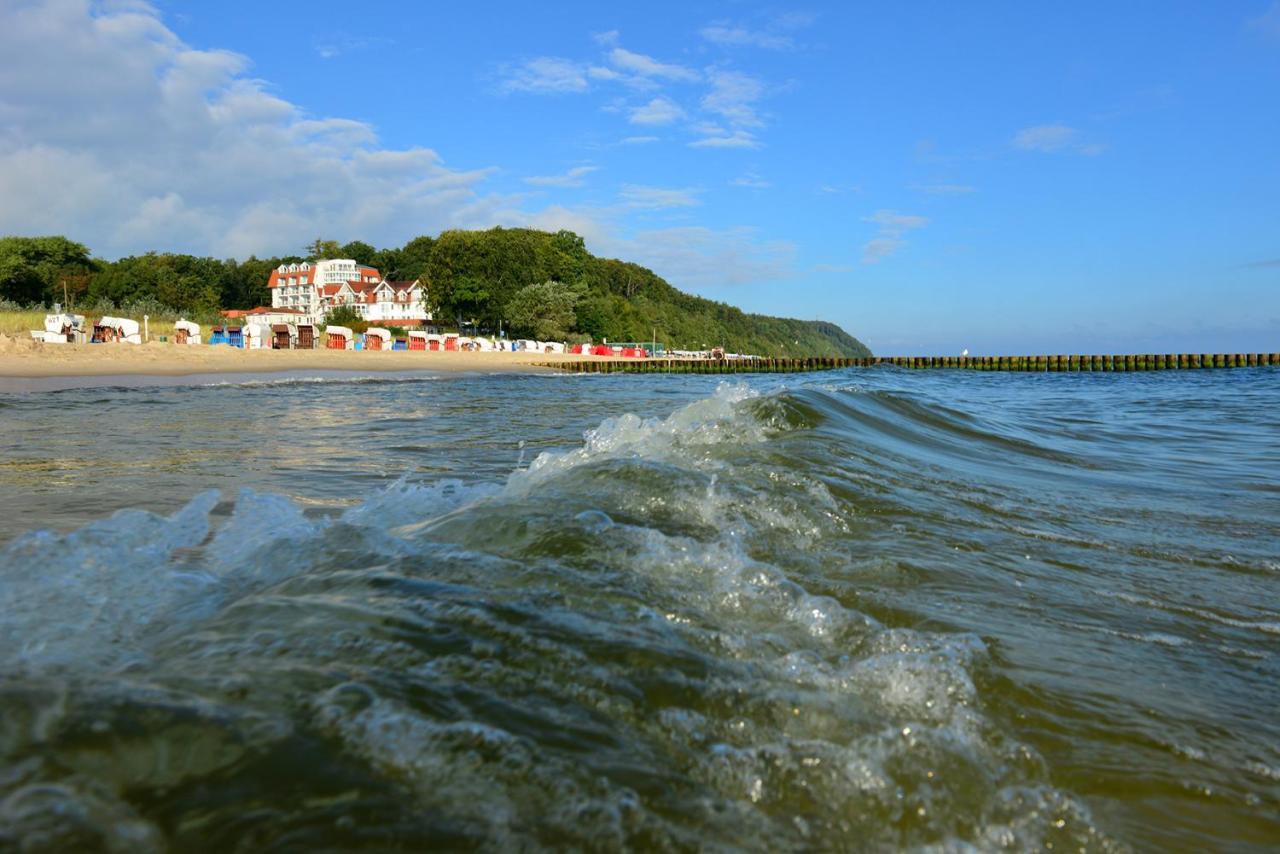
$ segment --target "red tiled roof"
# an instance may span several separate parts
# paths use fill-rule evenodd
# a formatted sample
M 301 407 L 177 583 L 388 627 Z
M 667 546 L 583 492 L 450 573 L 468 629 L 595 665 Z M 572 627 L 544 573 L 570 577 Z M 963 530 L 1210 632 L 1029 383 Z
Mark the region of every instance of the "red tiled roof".
M 315 265 L 311 264 L 307 270 L 287 271 L 282 273 L 278 268 L 272 270 L 269 279 L 268 288 L 274 288 L 279 286 L 279 279 L 284 278 L 295 277 L 299 279 L 301 284 L 315 284 Z M 381 278 L 379 271 L 375 268 L 363 265 L 357 265 L 356 279 L 350 281 L 361 281 L 368 276 L 372 276 L 377 279 Z
M 253 309 L 241 312 L 239 316 L 256 316 L 268 314 L 304 314 L 304 310 L 285 307 L 273 307 L 261 306 Z

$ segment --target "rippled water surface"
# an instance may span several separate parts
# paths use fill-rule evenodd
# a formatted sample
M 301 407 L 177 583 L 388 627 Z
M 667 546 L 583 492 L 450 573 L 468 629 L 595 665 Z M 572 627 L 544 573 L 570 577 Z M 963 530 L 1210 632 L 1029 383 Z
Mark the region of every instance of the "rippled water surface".
M 1280 372 L 1012 375 L 869 369 L 719 384 L 714 377 L 602 376 L 320 378 L 0 393 L 0 846 L 39 850 L 590 849 L 1269 849 L 1280 835 Z

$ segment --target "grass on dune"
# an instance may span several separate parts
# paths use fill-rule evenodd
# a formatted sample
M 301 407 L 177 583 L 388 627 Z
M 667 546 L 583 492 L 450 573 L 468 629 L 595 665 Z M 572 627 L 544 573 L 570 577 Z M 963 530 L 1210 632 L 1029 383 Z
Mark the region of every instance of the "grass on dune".
M 29 309 L 13 311 L 0 311 L 0 334 L 19 337 L 28 337 L 31 330 L 44 330 L 44 318 L 48 312 L 44 309 Z M 173 336 L 175 320 L 163 320 L 151 319 L 149 323 L 150 334 L 153 339 L 157 336 Z M 85 314 L 86 335 L 92 332 L 92 323 L 103 314 Z M 130 316 L 122 313 L 113 316 Z M 137 318 L 140 324 L 142 318 Z

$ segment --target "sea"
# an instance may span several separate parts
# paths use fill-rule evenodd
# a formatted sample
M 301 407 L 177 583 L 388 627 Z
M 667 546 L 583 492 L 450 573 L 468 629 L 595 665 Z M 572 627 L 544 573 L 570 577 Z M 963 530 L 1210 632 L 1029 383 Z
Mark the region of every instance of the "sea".
M 1280 843 L 1280 369 L 1043 375 L 878 368 L 780 376 L 304 374 L 0 381 L 0 849 L 29 851 L 600 850 L 717 851 L 1275 850 Z

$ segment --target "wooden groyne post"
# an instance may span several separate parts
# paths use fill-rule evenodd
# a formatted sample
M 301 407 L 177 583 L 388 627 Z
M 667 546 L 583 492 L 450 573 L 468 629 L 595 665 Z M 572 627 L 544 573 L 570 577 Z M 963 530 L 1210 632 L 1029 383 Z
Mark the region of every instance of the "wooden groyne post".
M 890 366 L 912 370 L 929 369 L 948 369 L 1013 372 L 1128 372 L 1215 369 L 1280 366 L 1280 353 L 1218 354 L 1182 354 L 1045 355 L 995 356 L 891 356 L 856 358 L 829 357 L 704 360 L 649 358 L 587 359 L 541 362 L 540 366 L 571 373 L 669 373 L 692 374 L 791 373 L 859 367 Z

